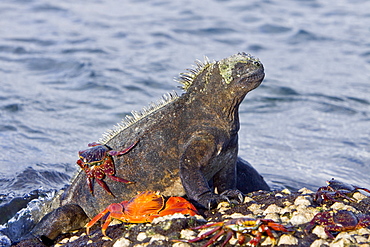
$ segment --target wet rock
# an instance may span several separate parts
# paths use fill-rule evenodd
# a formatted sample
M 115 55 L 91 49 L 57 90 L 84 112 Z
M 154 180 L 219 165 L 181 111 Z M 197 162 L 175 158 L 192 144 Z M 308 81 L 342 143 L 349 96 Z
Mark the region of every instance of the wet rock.
M 33 236 L 39 237 L 42 241 L 47 243 L 51 240 L 54 240 L 57 236 L 61 234 L 66 233 L 70 230 L 78 229 L 84 226 L 88 221 L 88 217 L 84 212 L 78 205 L 72 204 L 68 204 L 53 211 L 45 216 L 36 226 L 31 232 Z
M 6 235 L 2 235 L 0 231 L 0 246 L 2 246 L 7 247 L 11 245 L 11 241 L 10 240 Z

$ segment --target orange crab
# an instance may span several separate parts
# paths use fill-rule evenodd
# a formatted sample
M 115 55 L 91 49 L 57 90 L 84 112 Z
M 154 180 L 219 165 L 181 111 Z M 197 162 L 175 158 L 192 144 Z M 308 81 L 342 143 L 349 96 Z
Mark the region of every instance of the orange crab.
M 104 210 L 93 218 L 86 226 L 87 235 L 89 235 L 90 228 L 98 221 L 105 216 L 106 218 L 105 222 L 102 226 L 102 232 L 105 237 L 106 235 L 106 230 L 112 220 L 115 219 L 129 223 L 146 223 L 151 222 L 155 218 L 167 215 L 171 215 L 177 213 L 187 214 L 193 216 L 198 214 L 197 209 L 192 204 L 182 197 L 171 197 L 165 202 L 164 197 L 157 192 L 149 191 L 145 191 L 140 193 L 128 201 L 123 201 L 120 203 L 114 203 L 110 205 Z

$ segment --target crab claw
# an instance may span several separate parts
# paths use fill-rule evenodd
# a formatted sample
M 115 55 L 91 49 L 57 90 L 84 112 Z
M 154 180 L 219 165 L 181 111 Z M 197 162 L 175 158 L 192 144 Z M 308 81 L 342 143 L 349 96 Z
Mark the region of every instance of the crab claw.
M 193 216 L 197 214 L 199 214 L 196 208 L 189 202 L 185 199 L 181 197 L 171 197 L 167 200 L 166 205 L 166 206 L 161 212 L 160 210 L 159 216 L 171 215 L 177 213 L 187 214 Z

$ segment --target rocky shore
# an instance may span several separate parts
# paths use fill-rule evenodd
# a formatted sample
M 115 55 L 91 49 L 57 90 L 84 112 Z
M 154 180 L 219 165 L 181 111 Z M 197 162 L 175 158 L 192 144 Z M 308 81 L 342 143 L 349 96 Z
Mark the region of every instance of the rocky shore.
M 199 226 L 209 222 L 217 222 L 240 217 L 271 219 L 287 227 L 290 231 L 286 233 L 278 231 L 274 233 L 276 237 L 275 246 L 310 246 L 314 247 L 329 246 L 370 246 L 370 229 L 366 228 L 350 231 L 332 232 L 335 238 L 331 240 L 324 231 L 324 227 L 317 225 L 308 233 L 304 231 L 308 224 L 318 212 L 330 210 L 343 210 L 352 211 L 355 215 L 368 214 L 370 207 L 370 198 L 358 192 L 353 194 L 354 202 L 344 199 L 343 202 L 327 202 L 321 206 L 314 201 L 314 192 L 304 188 L 295 193 L 287 190 L 268 192 L 254 192 L 247 195 L 242 205 L 230 205 L 226 203 L 220 203 L 217 209 L 200 212 L 202 216 L 191 217 L 178 214 L 155 219 L 151 224 L 123 224 L 119 222 L 113 222 L 107 231 L 108 238 L 102 235 L 100 224 L 96 224 L 91 230 L 90 236 L 86 236 L 85 229 L 59 237 L 54 247 L 69 247 L 86 246 L 93 247 L 97 246 L 116 247 L 166 246 L 180 247 L 193 246 L 201 246 L 208 242 L 209 238 L 194 243 L 174 242 L 178 239 L 186 240 L 192 239 L 210 229 L 192 230 L 188 228 Z M 274 242 L 268 237 L 263 237 L 259 246 L 272 246 Z M 237 245 L 237 239 L 233 237 L 226 246 L 232 246 Z M 220 246 L 224 239 L 220 239 L 212 246 Z M 246 235 L 246 242 L 249 241 L 249 235 Z

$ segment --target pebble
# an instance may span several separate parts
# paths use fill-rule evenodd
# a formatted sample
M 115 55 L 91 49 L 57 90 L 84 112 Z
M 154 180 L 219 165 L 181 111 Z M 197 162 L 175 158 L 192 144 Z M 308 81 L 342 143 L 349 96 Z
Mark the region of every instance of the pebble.
M 274 245 L 274 241 L 269 237 L 267 237 L 259 244 L 262 246 L 272 246 Z
M 169 220 L 184 218 L 185 218 L 187 217 L 183 214 L 179 213 L 176 213 L 172 215 L 161 216 L 163 217 L 158 217 L 154 219 L 153 220 L 151 224 L 157 224 L 164 221 Z
M 280 215 L 276 213 L 271 213 L 267 214 L 263 217 L 266 219 L 270 219 L 275 221 L 276 222 L 280 222 Z
M 337 240 L 339 241 L 334 241 L 329 244 L 329 247 L 340 247 L 351 246 L 352 244 L 352 247 L 354 242 L 350 241 L 352 240 L 341 238 L 343 239 Z
M 141 241 L 140 242 L 146 239 L 147 238 L 147 234 L 144 232 L 140 232 L 137 236 L 137 241 Z
M 253 204 L 247 208 L 249 209 L 249 210 L 253 212 L 253 214 L 258 215 L 260 215 L 265 211 L 261 209 L 261 205 L 257 204 Z
M 65 244 L 69 242 L 69 238 L 65 238 L 60 241 L 59 240 L 59 244 Z
M 323 239 L 327 239 L 328 237 L 324 230 L 324 227 L 319 225 L 315 227 L 312 231 L 312 233 L 316 234 L 319 238 Z
M 131 241 L 123 237 L 123 238 L 118 239 L 114 244 L 113 247 L 129 247 L 131 243 Z
M 298 239 L 291 235 L 285 234 L 281 236 L 278 242 L 278 246 L 283 245 L 298 245 Z
M 226 202 L 220 202 L 217 206 L 218 211 L 222 214 L 225 214 L 223 213 L 231 208 L 230 206 L 230 203 Z
M 177 242 L 173 244 L 172 247 L 190 247 L 193 246 L 188 243 L 181 242 Z
M 164 236 L 160 234 L 155 234 L 151 236 L 150 243 L 154 241 L 167 240 L 168 240 L 168 237 Z
M 357 230 L 358 234 L 361 235 L 366 235 L 364 234 L 370 235 L 370 229 L 366 228 L 361 228 Z
M 311 190 L 304 187 L 305 188 L 301 188 L 301 189 L 297 191 L 300 192 L 302 194 L 312 194 L 316 193 Z
M 145 247 L 149 245 L 149 243 L 140 243 L 142 244 L 137 244 L 133 246 L 135 247 Z
M 293 216 L 291 218 L 289 222 L 294 226 L 296 226 L 307 223 L 311 221 L 313 217 L 312 213 L 308 212 L 310 211 L 305 212 L 295 211 L 294 213 L 293 211 Z
M 369 198 L 367 196 L 359 192 L 356 192 L 353 194 L 353 198 L 359 201 L 364 200 L 362 199 Z
M 349 243 L 355 243 L 355 238 L 348 232 L 340 232 L 336 237 L 333 242 L 333 243 L 338 242 L 342 240 L 346 243 L 348 242 Z
M 240 218 L 244 218 L 247 216 L 240 213 L 234 213 L 230 215 L 225 215 L 222 217 L 227 218 L 233 218 L 231 219 Z
M 69 240 L 69 242 L 72 242 L 80 238 L 78 237 L 80 236 L 72 236 Z
M 276 193 L 275 196 L 276 197 L 280 197 L 280 198 L 285 196 L 280 193 Z
M 280 192 L 287 194 L 291 194 L 291 191 L 288 189 L 286 188 L 284 189 Z
M 366 237 L 362 236 L 354 235 L 356 236 L 353 236 L 355 240 L 356 243 L 368 243 L 368 239 Z
M 322 239 L 317 239 L 309 246 L 312 247 L 320 247 L 327 246 L 328 242 Z
M 248 203 L 254 201 L 251 197 L 245 197 L 244 199 L 244 203 Z
M 329 208 L 336 210 L 344 210 L 351 211 L 357 214 L 359 213 L 359 211 L 353 207 L 340 202 L 336 202 Z
M 295 199 L 294 204 L 296 206 L 302 206 L 306 207 L 312 205 L 312 198 L 308 196 L 299 196 Z
M 272 204 L 268 206 L 263 213 L 265 215 L 272 213 L 280 214 L 280 213 L 282 210 L 282 208 L 274 204 Z
M 182 231 L 181 229 L 180 235 L 180 239 L 188 240 L 192 239 L 196 237 L 196 232 L 192 230 L 188 229 L 183 229 Z

